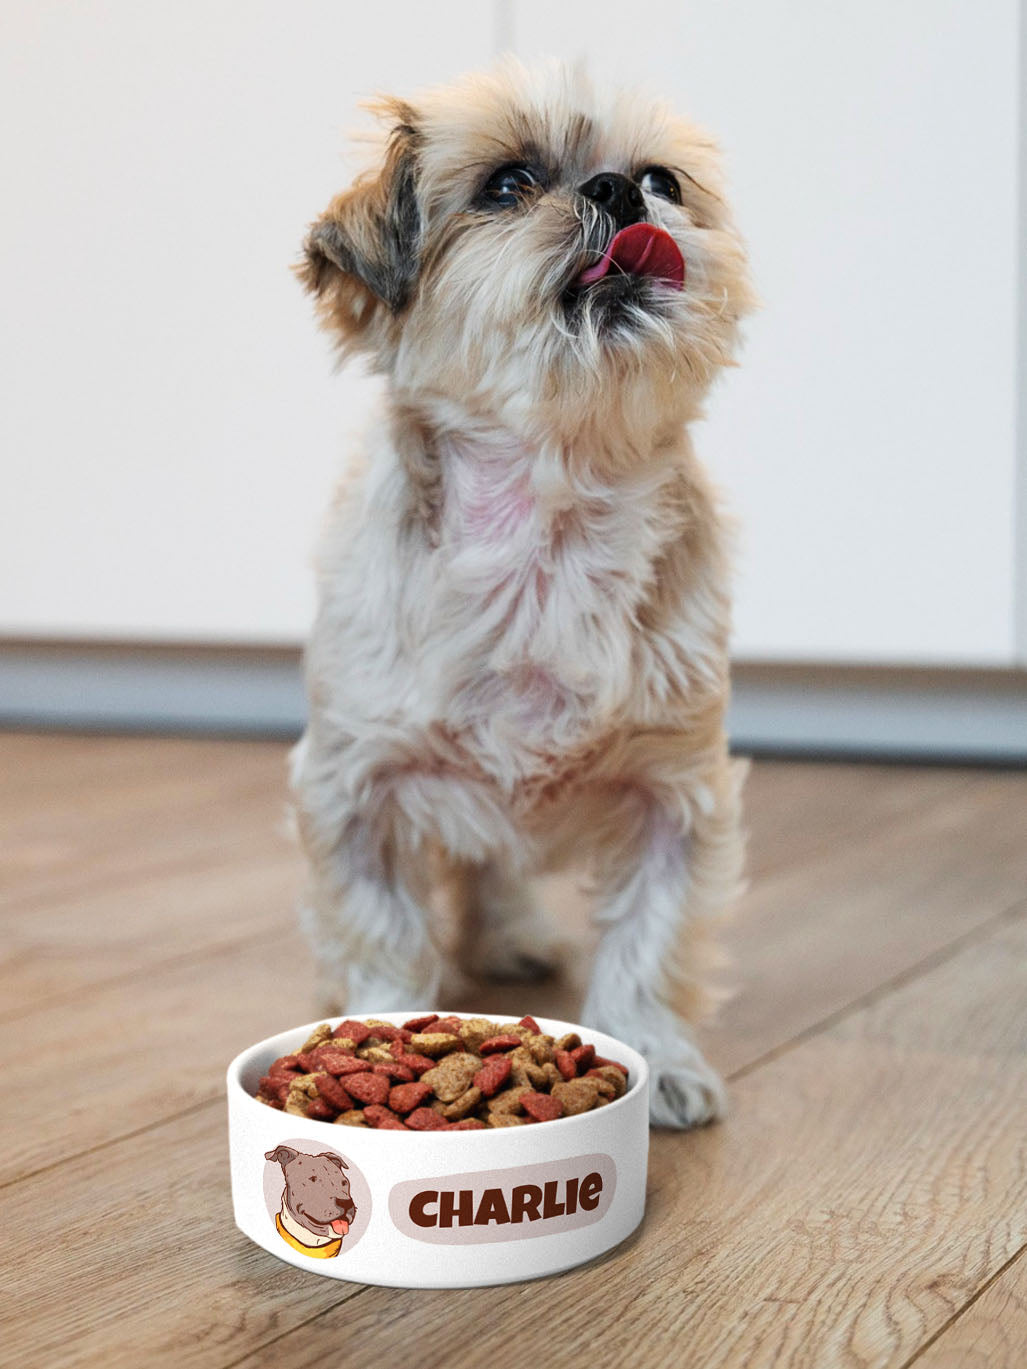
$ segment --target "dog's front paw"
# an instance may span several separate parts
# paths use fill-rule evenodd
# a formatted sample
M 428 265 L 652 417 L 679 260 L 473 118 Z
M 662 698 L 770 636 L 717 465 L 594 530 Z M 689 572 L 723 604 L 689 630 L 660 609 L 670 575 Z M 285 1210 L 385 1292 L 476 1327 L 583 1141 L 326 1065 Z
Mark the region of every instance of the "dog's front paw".
M 726 1106 L 726 1090 L 720 1077 L 695 1048 L 690 1048 L 685 1058 L 679 1059 L 656 1058 L 650 1062 L 650 1119 L 654 1126 L 689 1128 L 715 1121 L 723 1116 Z

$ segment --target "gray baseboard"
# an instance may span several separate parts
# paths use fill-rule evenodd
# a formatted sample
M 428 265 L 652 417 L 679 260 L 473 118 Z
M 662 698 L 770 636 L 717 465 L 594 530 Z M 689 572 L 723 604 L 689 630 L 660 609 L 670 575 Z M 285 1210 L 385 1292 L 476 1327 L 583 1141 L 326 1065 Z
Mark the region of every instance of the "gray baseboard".
M 739 662 L 735 668 L 730 734 L 739 752 L 1021 763 L 1027 762 L 1027 672 L 853 668 L 818 666 L 769 666 Z M 0 649 L 0 725 L 21 728 L 292 737 L 300 731 L 306 711 L 297 649 L 35 643 L 9 642 Z

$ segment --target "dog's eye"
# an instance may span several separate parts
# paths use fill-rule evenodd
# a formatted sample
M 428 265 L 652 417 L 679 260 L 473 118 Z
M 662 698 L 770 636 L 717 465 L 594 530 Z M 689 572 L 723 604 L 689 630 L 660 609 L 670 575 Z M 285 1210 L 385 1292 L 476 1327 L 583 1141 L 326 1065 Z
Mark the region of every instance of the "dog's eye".
M 501 208 L 512 208 L 522 203 L 539 184 L 539 179 L 529 167 L 522 165 L 512 165 L 501 168 L 492 174 L 483 188 L 483 198 L 491 205 Z
M 679 185 L 672 173 L 665 168 L 657 166 L 653 166 L 646 169 L 642 174 L 640 181 L 641 187 L 644 191 L 677 204 L 681 204 L 681 194 Z

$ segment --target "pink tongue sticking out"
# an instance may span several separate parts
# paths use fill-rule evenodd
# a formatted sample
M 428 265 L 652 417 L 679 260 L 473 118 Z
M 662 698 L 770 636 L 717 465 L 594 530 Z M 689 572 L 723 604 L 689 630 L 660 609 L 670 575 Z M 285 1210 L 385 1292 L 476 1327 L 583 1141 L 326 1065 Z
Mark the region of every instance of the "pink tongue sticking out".
M 348 1233 L 349 1223 L 346 1219 L 335 1219 L 330 1224 L 337 1235 L 345 1236 Z
M 681 252 L 669 233 L 649 223 L 635 223 L 619 231 L 612 240 L 600 262 L 582 272 L 575 282 L 579 285 L 588 285 L 604 277 L 615 267 L 625 274 L 647 275 L 661 280 L 677 289 L 683 288 L 685 276 L 685 264 Z

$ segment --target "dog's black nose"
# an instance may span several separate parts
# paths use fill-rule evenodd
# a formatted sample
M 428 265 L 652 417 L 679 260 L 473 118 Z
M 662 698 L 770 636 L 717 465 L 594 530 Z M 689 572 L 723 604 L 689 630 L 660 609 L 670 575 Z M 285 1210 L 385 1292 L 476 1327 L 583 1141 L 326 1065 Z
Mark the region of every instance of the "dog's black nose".
M 604 172 L 596 175 L 579 187 L 579 193 L 591 200 L 609 213 L 613 217 L 617 230 L 645 219 L 644 200 L 640 186 L 620 173 Z

